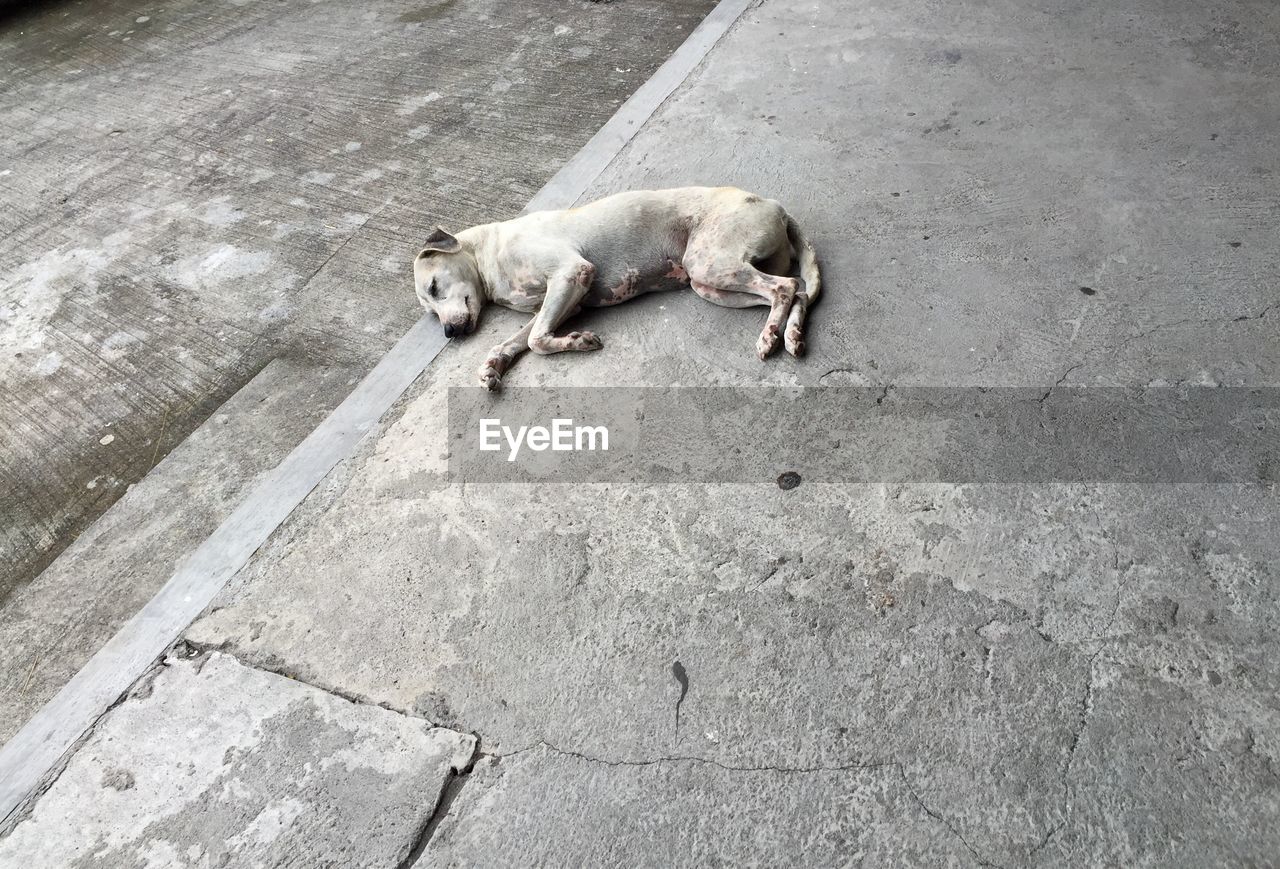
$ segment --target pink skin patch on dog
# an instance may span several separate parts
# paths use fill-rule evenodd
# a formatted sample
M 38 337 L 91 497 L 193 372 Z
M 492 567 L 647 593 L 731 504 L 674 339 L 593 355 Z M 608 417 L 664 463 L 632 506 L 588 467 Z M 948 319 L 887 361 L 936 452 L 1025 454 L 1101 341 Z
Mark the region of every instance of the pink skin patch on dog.
M 687 283 L 689 280 L 689 274 L 681 263 L 677 263 L 672 260 L 668 260 L 667 263 L 669 270 L 663 277 Z
M 608 291 L 614 303 L 625 301 L 637 294 L 640 276 L 639 271 L 635 269 L 630 269 L 625 275 L 622 281 L 615 287 L 609 289 Z

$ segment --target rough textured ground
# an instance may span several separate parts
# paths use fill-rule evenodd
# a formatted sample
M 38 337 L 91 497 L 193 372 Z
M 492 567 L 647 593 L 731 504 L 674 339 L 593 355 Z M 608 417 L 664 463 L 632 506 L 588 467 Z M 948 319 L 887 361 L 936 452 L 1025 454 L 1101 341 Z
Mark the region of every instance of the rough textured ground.
M 314 367 L 278 360 L 271 363 L 137 483 L 33 582 L 16 589 L 0 610 L 0 742 L 7 741 L 171 577 L 181 561 L 226 519 L 253 484 L 280 462 L 352 389 L 356 372 L 347 369 Z
M 190 635 L 252 661 L 478 734 L 487 754 L 451 804 L 426 853 L 452 863 L 520 864 L 625 855 L 647 863 L 790 859 L 809 848 L 817 866 L 836 853 L 908 853 L 927 863 L 1151 864 L 1266 862 L 1279 846 L 1271 823 L 1280 807 L 1276 581 L 1275 492 L 1240 487 L 1087 485 L 833 486 L 812 479 L 785 493 L 771 479 L 720 486 L 463 486 L 444 480 L 443 387 L 469 383 L 480 352 L 517 319 L 496 314 L 477 338 L 448 349 L 379 440 L 317 493 Z M 509 383 L 1054 384 L 1275 383 L 1280 359 L 1264 263 L 1274 256 L 1277 89 L 1273 31 L 1229 24 L 1266 11 L 1245 5 L 1210 15 L 1139 2 L 1085 14 L 1058 6 L 902 6 L 851 14 L 845 5 L 775 3 L 751 12 L 600 180 L 597 191 L 690 182 L 731 182 L 782 198 L 811 230 L 826 263 L 827 295 L 814 311 L 810 357 L 759 362 L 750 353 L 762 314 L 714 308 L 690 296 L 651 297 L 592 318 L 607 346 L 600 353 L 521 360 Z M 690 680 L 676 734 L 677 659 Z M 352 607 L 338 624 L 314 600 Z M 762 787 L 777 799 L 752 811 Z
M 132 866 L 395 866 L 407 859 L 449 778 L 470 763 L 475 739 L 385 710 L 358 705 L 277 676 L 244 667 L 224 655 L 168 659 L 160 670 L 136 686 L 129 700 L 97 729 L 17 831 L 0 841 L 0 863 L 54 869 Z
M 1267 865 L 1280 850 L 1280 673 L 1275 666 L 1280 615 L 1276 491 L 1264 487 L 1093 484 L 848 486 L 810 479 L 785 492 L 771 478 L 712 485 L 457 485 L 446 478 L 445 389 L 471 382 L 483 352 L 519 318 L 494 313 L 475 337 L 448 347 L 369 443 L 321 485 L 187 635 L 247 663 L 481 737 L 479 761 L 453 785 L 424 849 L 422 865 L 917 863 L 931 865 Z M 1276 256 L 1280 27 L 1273 4 L 1236 2 L 1211 9 L 1140 0 L 1096 7 L 1050 2 L 870 7 L 771 0 L 750 11 L 597 183 L 597 192 L 671 183 L 731 182 L 783 199 L 810 230 L 826 264 L 826 295 L 813 312 L 809 358 L 757 361 L 751 352 L 763 313 L 716 308 L 690 296 L 651 297 L 593 317 L 604 351 L 520 360 L 510 384 L 1225 384 L 1276 385 L 1280 369 L 1275 290 L 1265 268 Z
M 325 364 L 364 365 L 377 358 L 417 315 L 407 266 L 420 239 L 438 220 L 461 226 L 515 212 L 695 26 L 711 0 L 636 0 L 610 5 L 576 0 L 405 0 L 377 5 L 286 0 L 215 7 L 199 2 L 44 3 L 0 17 L 0 201 L 0 584 L 0 600 L 33 576 L 87 524 L 272 358 L 291 356 Z

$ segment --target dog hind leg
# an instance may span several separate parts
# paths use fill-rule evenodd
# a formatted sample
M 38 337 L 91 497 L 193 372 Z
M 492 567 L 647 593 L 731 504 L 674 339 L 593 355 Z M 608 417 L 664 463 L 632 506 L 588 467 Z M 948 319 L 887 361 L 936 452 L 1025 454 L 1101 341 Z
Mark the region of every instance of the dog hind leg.
M 796 357 L 803 355 L 805 351 L 804 332 L 804 325 L 809 305 L 809 297 L 804 291 L 797 293 L 788 317 L 784 334 L 784 345 L 787 352 Z
M 819 299 L 822 283 L 821 273 L 814 248 L 794 218 L 787 214 L 786 220 L 789 245 L 794 253 L 804 285 L 802 290 L 798 293 L 787 320 L 784 339 L 786 350 L 794 356 L 800 356 L 805 352 L 804 327 L 809 307 Z
M 771 309 L 764 328 L 756 344 L 757 355 L 763 360 L 775 350 L 779 342 L 780 333 L 790 311 L 800 283 L 792 278 L 766 274 L 747 262 L 740 262 L 732 265 L 706 264 L 699 263 L 688 270 L 692 280 L 723 292 L 749 293 L 760 298 L 763 304 L 769 304 Z
M 778 278 L 770 276 L 775 283 L 776 290 L 765 326 L 757 343 L 757 352 L 762 361 L 778 347 L 780 335 L 794 302 L 798 289 L 798 282 L 791 278 Z
M 732 291 L 723 291 L 697 281 L 691 281 L 691 288 L 703 299 L 723 307 L 736 308 L 743 308 L 769 304 L 768 301 L 754 294 Z

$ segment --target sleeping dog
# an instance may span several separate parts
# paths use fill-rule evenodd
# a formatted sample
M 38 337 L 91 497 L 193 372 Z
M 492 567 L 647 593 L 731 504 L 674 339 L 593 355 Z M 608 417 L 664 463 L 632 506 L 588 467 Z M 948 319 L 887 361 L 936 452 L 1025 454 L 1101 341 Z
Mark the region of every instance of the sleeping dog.
M 531 213 L 511 220 L 477 226 L 453 235 L 437 227 L 414 262 L 416 294 L 423 305 L 438 317 L 448 338 L 473 332 L 483 303 L 490 302 L 535 315 L 519 332 L 491 350 L 478 374 L 487 389 L 497 389 L 505 372 L 525 349 L 541 354 L 601 349 L 602 341 L 592 332 L 576 331 L 557 337 L 556 328 L 583 307 L 612 306 L 649 291 L 689 286 L 704 299 L 725 307 L 770 306 L 770 312 L 755 349 L 762 360 L 775 350 L 781 336 L 788 353 L 803 354 L 805 317 L 820 292 L 820 275 L 815 253 L 794 219 L 778 203 L 735 188 L 688 188 L 620 193 L 577 208 Z M 787 276 L 795 259 L 803 282 Z

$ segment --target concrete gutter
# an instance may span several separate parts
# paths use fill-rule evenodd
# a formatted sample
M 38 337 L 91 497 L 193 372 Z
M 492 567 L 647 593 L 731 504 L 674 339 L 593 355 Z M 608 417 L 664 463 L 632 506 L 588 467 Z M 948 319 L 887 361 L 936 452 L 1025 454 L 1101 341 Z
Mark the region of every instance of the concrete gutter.
M 345 400 L 256 487 L 218 529 L 191 553 L 161 590 L 0 750 L 0 817 L 7 820 L 39 786 L 69 750 L 173 642 L 322 479 L 351 452 L 392 405 L 432 361 L 446 343 L 438 328 L 423 318 L 404 335 Z M 722 0 L 654 75 L 631 96 L 597 134 L 530 201 L 526 210 L 567 207 L 576 202 L 650 117 L 755 0 Z

